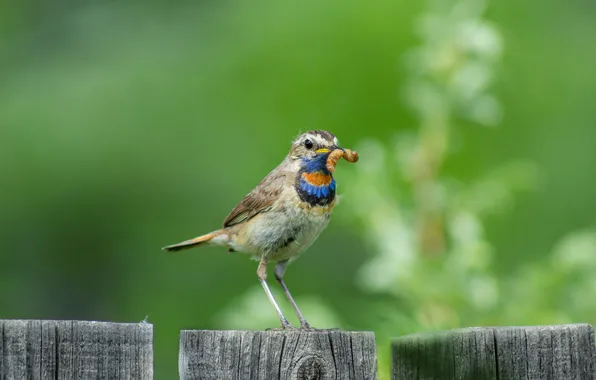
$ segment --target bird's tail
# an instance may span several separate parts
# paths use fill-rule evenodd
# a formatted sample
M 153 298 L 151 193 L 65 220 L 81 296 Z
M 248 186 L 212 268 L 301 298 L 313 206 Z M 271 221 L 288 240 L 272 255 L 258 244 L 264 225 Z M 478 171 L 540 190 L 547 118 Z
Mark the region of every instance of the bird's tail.
M 194 247 L 204 245 L 208 245 L 221 243 L 215 238 L 222 237 L 222 230 L 218 230 L 198 237 L 175 244 L 167 246 L 162 248 L 163 250 L 172 251 L 176 251 Z M 213 240 L 216 239 L 216 241 Z

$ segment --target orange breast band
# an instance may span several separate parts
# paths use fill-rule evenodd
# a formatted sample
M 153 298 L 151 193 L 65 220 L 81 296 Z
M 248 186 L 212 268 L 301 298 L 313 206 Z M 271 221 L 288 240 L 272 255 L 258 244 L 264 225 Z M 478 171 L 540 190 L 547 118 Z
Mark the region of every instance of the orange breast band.
M 327 186 L 331 183 L 332 179 L 331 175 L 320 173 L 302 173 L 302 177 L 310 184 L 316 186 Z

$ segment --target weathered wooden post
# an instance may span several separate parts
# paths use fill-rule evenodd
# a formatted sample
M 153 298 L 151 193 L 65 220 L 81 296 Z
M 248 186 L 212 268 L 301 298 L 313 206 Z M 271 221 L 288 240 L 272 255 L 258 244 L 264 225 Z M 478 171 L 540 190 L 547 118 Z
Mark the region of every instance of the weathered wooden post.
M 280 331 L 199 331 L 181 331 L 179 363 L 180 380 L 214 380 L 218 379 L 235 380 L 350 380 L 377 380 L 377 364 L 375 340 L 373 332 L 350 332 L 335 330 L 309 331 L 298 330 Z
M 522 327 L 469 328 L 430 334 L 415 334 L 395 339 L 392 343 L 392 380 L 420 379 L 429 380 L 496 380 L 500 379 L 513 380 L 596 380 L 596 353 L 593 328 L 586 324 Z
M 144 323 L 136 324 L 126 324 L 102 322 L 21 320 L 0 320 L 0 379 L 5 380 L 92 380 L 100 379 L 113 380 L 153 380 L 153 328 L 151 324 Z

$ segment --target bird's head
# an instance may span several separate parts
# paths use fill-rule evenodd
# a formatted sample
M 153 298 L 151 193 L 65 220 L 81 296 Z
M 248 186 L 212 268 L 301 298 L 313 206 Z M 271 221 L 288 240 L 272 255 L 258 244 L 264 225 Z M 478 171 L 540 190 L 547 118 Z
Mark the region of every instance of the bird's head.
M 300 135 L 293 141 L 289 156 L 293 160 L 302 160 L 307 163 L 315 161 L 324 163 L 331 152 L 336 149 L 343 149 L 339 147 L 337 138 L 330 132 L 323 130 L 311 130 Z
M 335 189 L 336 185 L 332 173 L 327 167 L 327 161 L 330 155 L 334 150 L 339 149 L 337 138 L 330 132 L 323 130 L 312 130 L 304 133 L 299 136 L 293 141 L 291 150 L 288 156 L 294 163 L 294 167 L 297 171 L 296 184 L 296 189 L 301 199 L 311 205 L 325 206 L 332 202 L 335 198 Z

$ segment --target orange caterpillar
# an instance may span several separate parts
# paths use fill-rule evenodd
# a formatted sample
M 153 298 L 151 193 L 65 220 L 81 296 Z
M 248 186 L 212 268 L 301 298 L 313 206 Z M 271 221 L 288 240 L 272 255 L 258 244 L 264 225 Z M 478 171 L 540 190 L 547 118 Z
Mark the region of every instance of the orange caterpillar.
M 340 158 L 342 157 L 349 162 L 354 163 L 358 161 L 359 157 L 357 152 L 349 149 L 341 150 L 343 149 L 336 149 L 330 153 L 327 159 L 326 167 L 332 174 L 335 170 L 336 165 Z

